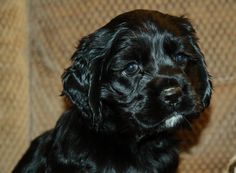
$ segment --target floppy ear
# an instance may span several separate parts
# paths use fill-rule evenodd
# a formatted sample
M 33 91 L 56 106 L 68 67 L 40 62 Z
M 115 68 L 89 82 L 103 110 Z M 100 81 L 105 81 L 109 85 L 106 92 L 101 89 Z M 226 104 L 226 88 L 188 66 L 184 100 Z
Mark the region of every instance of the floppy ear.
M 106 50 L 105 43 L 99 43 L 99 38 L 94 34 L 85 37 L 81 40 L 76 52 L 72 55 L 72 65 L 68 68 L 67 68 L 62 76 L 63 84 L 63 88 L 62 95 L 66 95 L 71 101 L 79 109 L 81 114 L 88 119 L 92 120 L 92 125 L 93 127 L 98 125 L 102 118 L 100 110 L 101 108 L 101 104 L 99 99 L 100 97 L 100 85 L 101 75 L 103 68 L 103 62 L 105 58 Z M 102 34 L 97 32 L 97 35 Z
M 200 91 L 201 99 L 202 104 L 204 108 L 208 106 L 210 102 L 212 91 L 212 86 L 211 77 L 208 72 L 207 69 L 204 56 L 199 47 L 197 42 L 198 40 L 196 36 L 196 33 L 192 25 L 187 18 L 182 17 L 182 20 L 181 25 L 186 35 L 187 33 L 188 37 L 188 38 L 194 50 L 194 55 L 197 61 L 195 65 L 196 66 L 195 70 L 197 71 L 197 74 L 195 74 L 195 78 L 199 78 L 199 82 L 200 81 L 198 85 L 200 85 L 198 89 Z
M 194 47 L 196 51 L 200 57 L 199 73 L 201 80 L 203 80 L 202 85 L 200 89 L 202 97 L 201 101 L 204 108 L 208 106 L 209 106 L 212 92 L 212 86 L 211 77 L 208 72 L 207 70 L 207 66 L 206 65 L 204 56 L 197 44 L 195 44 Z

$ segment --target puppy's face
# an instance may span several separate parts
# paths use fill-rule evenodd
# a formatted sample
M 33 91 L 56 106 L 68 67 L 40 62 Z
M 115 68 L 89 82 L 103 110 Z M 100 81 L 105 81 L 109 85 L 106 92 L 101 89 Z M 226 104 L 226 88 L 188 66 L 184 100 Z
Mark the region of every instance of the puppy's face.
M 175 17 L 152 11 L 144 11 L 140 10 L 123 14 L 117 17 L 102 28 L 82 41 L 79 51 L 74 55 L 74 65 L 68 71 L 74 70 L 73 74 L 66 72 L 64 76 L 64 92 L 80 109 L 83 107 L 86 116 L 91 118 L 88 114 L 93 114 L 92 119 L 99 117 L 102 127 L 115 130 L 121 129 L 124 127 L 136 127 L 141 130 L 147 129 L 164 130 L 171 129 L 179 125 L 183 122 L 196 116 L 208 105 L 211 93 L 211 83 L 205 65 L 203 56 L 197 44 L 194 31 L 187 19 Z M 82 86 L 79 84 L 84 75 L 84 81 L 89 75 L 89 81 Z M 80 53 L 87 50 L 87 60 L 84 58 L 85 54 Z M 78 80 L 68 80 L 72 76 Z M 67 85 L 70 81 L 72 87 Z M 84 101 L 85 105 L 80 104 Z M 81 89 L 85 91 L 76 91 Z M 86 71 L 85 68 L 87 62 Z

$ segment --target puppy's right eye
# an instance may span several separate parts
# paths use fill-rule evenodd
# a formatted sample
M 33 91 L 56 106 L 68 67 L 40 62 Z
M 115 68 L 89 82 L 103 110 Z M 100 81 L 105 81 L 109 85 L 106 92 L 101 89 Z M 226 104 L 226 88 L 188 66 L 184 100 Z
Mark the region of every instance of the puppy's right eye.
M 138 73 L 140 69 L 138 64 L 133 62 L 131 63 L 129 63 L 122 72 L 123 75 L 129 76 L 133 76 Z

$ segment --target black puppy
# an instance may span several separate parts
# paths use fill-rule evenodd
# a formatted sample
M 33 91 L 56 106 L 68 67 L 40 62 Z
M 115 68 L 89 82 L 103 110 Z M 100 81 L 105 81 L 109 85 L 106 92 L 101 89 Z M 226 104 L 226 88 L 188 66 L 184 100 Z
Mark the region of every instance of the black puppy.
M 205 64 L 203 55 L 198 47 L 194 29 L 186 18 L 172 16 L 155 11 L 141 10 L 136 10 L 119 15 L 104 26 L 81 40 L 80 44 L 72 58 L 72 64 L 63 75 L 63 94 L 71 100 L 73 106 L 61 116 L 55 128 L 45 133 L 33 141 L 30 147 L 13 171 L 15 173 L 174 173 L 178 165 L 178 158 L 177 141 L 174 137 L 177 127 L 188 125 L 191 120 L 199 115 L 209 104 L 212 86 Z

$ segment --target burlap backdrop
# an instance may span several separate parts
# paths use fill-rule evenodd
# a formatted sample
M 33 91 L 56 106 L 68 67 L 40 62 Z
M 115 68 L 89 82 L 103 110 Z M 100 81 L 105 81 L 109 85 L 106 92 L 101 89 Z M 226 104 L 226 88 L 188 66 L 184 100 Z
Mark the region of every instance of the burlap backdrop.
M 230 0 L 108 0 L 0 0 L 0 117 L 0 173 L 9 173 L 28 146 L 30 140 L 42 132 L 54 126 L 55 122 L 65 108 L 64 100 L 59 96 L 61 89 L 60 75 L 69 64 L 69 60 L 79 39 L 107 22 L 113 17 L 120 13 L 137 8 L 155 9 L 178 16 L 184 14 L 191 19 L 197 31 L 201 47 L 205 55 L 214 85 L 212 105 L 201 118 L 197 121 L 192 133 L 183 133 L 186 139 L 182 147 L 184 151 L 181 156 L 182 160 L 179 170 L 183 173 L 205 173 L 222 172 L 230 158 L 236 153 L 236 72 L 236 0 Z

